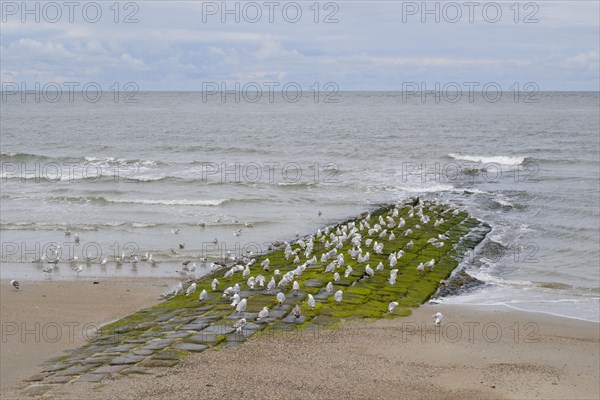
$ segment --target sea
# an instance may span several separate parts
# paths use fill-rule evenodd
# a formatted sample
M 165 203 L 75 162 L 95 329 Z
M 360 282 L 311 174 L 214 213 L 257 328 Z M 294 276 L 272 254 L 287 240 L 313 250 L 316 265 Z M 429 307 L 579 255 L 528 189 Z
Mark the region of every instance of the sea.
M 185 259 L 197 262 L 196 276 L 206 273 L 211 260 L 268 251 L 269 243 L 295 238 L 385 204 L 417 197 L 451 203 L 490 225 L 492 229 L 483 242 L 459 266 L 484 283 L 444 302 L 503 306 L 600 322 L 600 97 L 598 92 L 538 92 L 534 99 L 507 95 L 499 99 L 440 97 L 434 93 L 413 97 L 399 92 L 340 92 L 329 98 L 306 96 L 300 99 L 239 96 L 209 97 L 199 92 L 139 92 L 131 102 L 106 96 L 99 100 L 5 96 L 0 104 L 1 156 L 1 279 L 31 280 L 79 280 L 115 277 L 178 277 Z M 147 253 L 160 262 L 155 267 L 143 261 L 116 266 L 114 257 L 137 255 L 144 260 Z M 54 272 L 44 272 L 49 264 L 34 264 L 45 253 L 47 261 L 61 257 Z M 78 258 L 71 266 L 66 260 Z M 81 273 L 73 268 L 83 264 Z

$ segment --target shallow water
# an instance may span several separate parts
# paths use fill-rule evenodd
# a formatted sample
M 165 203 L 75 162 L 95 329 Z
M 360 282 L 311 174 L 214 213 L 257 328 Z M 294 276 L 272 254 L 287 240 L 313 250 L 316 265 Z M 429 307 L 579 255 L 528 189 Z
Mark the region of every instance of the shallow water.
M 422 102 L 418 99 L 404 99 L 400 93 L 340 93 L 338 104 L 317 104 L 306 98 L 295 104 L 282 102 L 237 103 L 203 102 L 200 93 L 141 92 L 138 104 L 67 102 L 51 104 L 10 100 L 2 105 L 2 214 L 2 278 L 33 279 L 79 279 L 66 262 L 51 274 L 30 263 L 45 251 L 51 259 L 50 243 L 61 243 L 61 259 L 90 256 L 111 260 L 115 255 L 148 252 L 162 261 L 155 269 L 141 261 L 135 270 L 128 263 L 118 269 L 110 260 L 105 268 L 94 262 L 78 276 L 176 276 L 182 260 L 249 250 L 264 252 L 271 241 L 287 239 L 354 215 L 377 204 L 417 195 L 456 203 L 494 228 L 478 253 L 465 260 L 465 269 L 489 285 L 470 293 L 446 300 L 450 302 L 494 303 L 600 321 L 599 179 L 599 93 L 538 93 L 539 103 L 523 104 L 504 97 L 500 102 Z M 66 228 L 74 232 L 70 238 L 63 235 Z M 74 244 L 75 232 L 82 240 Z

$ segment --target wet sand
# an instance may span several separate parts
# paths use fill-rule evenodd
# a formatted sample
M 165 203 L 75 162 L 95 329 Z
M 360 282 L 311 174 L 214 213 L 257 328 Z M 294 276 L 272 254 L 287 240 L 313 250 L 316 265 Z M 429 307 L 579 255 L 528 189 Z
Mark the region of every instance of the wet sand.
M 262 399 L 433 399 L 597 399 L 600 395 L 600 324 L 541 314 L 520 312 L 506 308 L 478 308 L 469 306 L 427 305 L 418 309 L 409 317 L 372 322 L 358 321 L 343 323 L 336 330 L 320 330 L 318 334 L 302 332 L 256 336 L 236 348 L 210 350 L 189 356 L 173 368 L 158 368 L 150 375 L 134 375 L 100 382 L 59 385 L 43 397 L 59 399 L 121 399 L 144 398 L 154 399 L 227 398 Z M 145 293 L 131 297 L 132 286 L 126 282 L 92 288 L 63 282 L 66 286 L 45 291 L 53 301 L 44 306 L 36 301 L 37 308 L 19 307 L 18 311 L 5 298 L 14 300 L 16 294 L 2 297 L 2 314 L 5 321 L 5 309 L 11 309 L 25 321 L 51 321 L 52 314 L 62 316 L 61 321 L 107 320 L 151 304 L 165 287 L 147 282 Z M 26 362 L 12 352 L 2 352 L 3 370 L 20 370 L 13 378 L 36 370 L 29 362 L 60 353 L 59 346 L 41 342 L 39 352 Z M 3 387 L 3 399 L 23 398 L 22 388 L 28 384 L 18 382 L 11 387 Z M 443 326 L 434 328 L 431 317 L 437 310 L 444 314 Z M 95 300 L 75 301 L 95 292 Z M 105 311 L 99 315 L 97 304 L 101 301 Z M 54 297 L 67 296 L 64 303 L 58 302 Z M 5 367 L 5 357 L 13 367 Z M 62 313 L 60 307 L 74 310 Z
M 0 294 L 0 319 L 2 330 L 0 352 L 0 386 L 3 392 L 6 386 L 38 372 L 40 363 L 54 357 L 63 355 L 64 350 L 76 347 L 84 343 L 86 337 L 98 326 L 125 316 L 141 308 L 159 303 L 159 294 L 176 281 L 169 280 L 123 278 L 115 279 L 97 279 L 98 284 L 93 284 L 93 280 L 77 281 L 23 281 L 19 290 L 13 290 L 8 281 L 2 280 Z

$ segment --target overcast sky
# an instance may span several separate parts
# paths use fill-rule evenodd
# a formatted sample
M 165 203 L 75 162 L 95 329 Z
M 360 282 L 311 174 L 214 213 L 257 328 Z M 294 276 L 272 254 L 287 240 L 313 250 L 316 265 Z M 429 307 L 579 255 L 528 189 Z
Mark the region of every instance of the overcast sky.
M 313 1 L 257 3 L 238 2 L 239 15 L 225 14 L 220 2 L 178 1 L 152 1 L 122 2 L 116 15 L 113 1 L 97 2 L 103 14 L 97 18 L 95 5 L 80 1 L 71 11 L 61 0 L 53 4 L 38 2 L 39 23 L 34 12 L 27 15 L 20 2 L 2 1 L 0 62 L 2 82 L 24 82 L 30 90 L 36 82 L 97 82 L 105 88 L 114 83 L 136 82 L 141 90 L 202 90 L 203 82 L 225 82 L 233 89 L 233 83 L 296 82 L 308 88 L 312 83 L 336 82 L 340 90 L 400 90 L 406 82 L 424 82 L 427 89 L 435 89 L 435 82 L 475 82 L 482 84 L 495 81 L 505 89 L 515 83 L 535 82 L 541 90 L 599 90 L 599 1 L 559 1 L 513 2 L 479 3 L 468 7 L 462 1 L 448 5 L 439 1 L 439 23 L 435 14 L 423 14 L 423 2 L 377 1 L 337 1 L 320 3 L 318 16 Z M 429 8 L 434 9 L 437 2 L 427 2 Z M 36 3 L 29 3 L 28 8 L 35 11 Z M 297 15 L 298 4 L 303 15 Z M 227 8 L 235 9 L 232 1 Z

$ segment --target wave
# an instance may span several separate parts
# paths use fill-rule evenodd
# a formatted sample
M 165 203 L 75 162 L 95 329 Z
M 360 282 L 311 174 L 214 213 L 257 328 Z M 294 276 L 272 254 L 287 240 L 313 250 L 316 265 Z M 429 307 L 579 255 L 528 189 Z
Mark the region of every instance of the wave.
M 157 200 L 149 199 L 109 199 L 106 201 L 113 203 L 129 203 L 134 204 L 157 205 L 178 205 L 201 206 L 217 206 L 225 203 L 231 200 L 229 199 L 222 199 L 200 200 L 178 199 L 167 200 L 155 199 Z
M 510 165 L 523 164 L 528 157 L 522 156 L 486 156 L 466 155 L 462 155 L 454 153 L 451 153 L 447 155 L 453 159 L 457 160 L 461 160 L 468 161 L 485 164 L 490 163 L 504 165 Z

